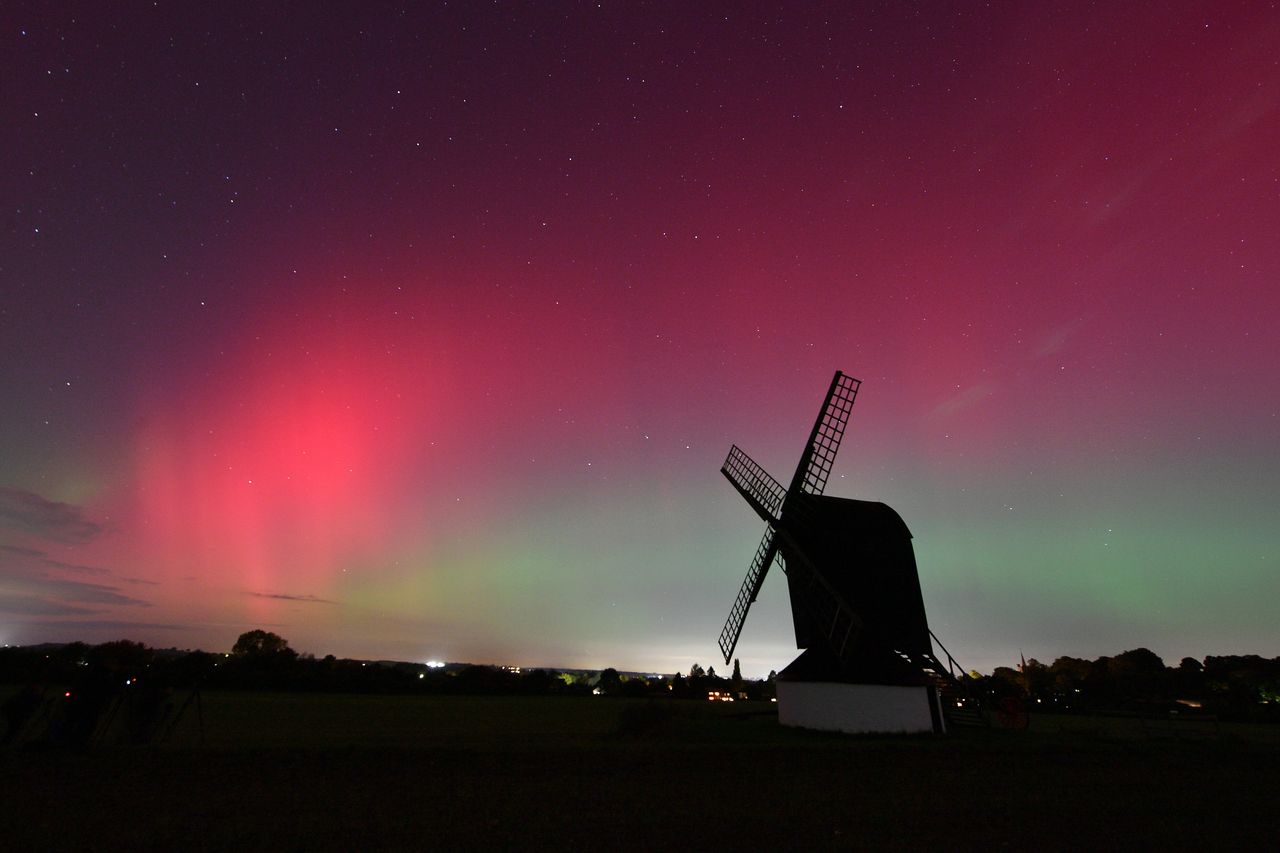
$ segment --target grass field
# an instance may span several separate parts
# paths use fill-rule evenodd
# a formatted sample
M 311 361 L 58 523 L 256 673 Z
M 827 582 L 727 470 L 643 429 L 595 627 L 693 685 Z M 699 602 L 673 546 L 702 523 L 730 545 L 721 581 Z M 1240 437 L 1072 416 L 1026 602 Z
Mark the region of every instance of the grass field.
M 694 848 L 796 849 L 859 848 L 1243 849 L 1273 845 L 1280 836 L 1280 744 L 1269 729 L 1240 727 L 1183 737 L 1096 721 L 1034 717 L 1029 732 L 967 731 L 944 737 L 846 737 L 781 729 L 770 705 L 555 698 L 358 696 L 207 693 L 202 698 L 203 744 L 189 713 L 169 744 L 157 747 L 105 746 L 86 751 L 30 747 L 0 751 L 0 848 L 16 850 L 79 849 L 277 849 Z

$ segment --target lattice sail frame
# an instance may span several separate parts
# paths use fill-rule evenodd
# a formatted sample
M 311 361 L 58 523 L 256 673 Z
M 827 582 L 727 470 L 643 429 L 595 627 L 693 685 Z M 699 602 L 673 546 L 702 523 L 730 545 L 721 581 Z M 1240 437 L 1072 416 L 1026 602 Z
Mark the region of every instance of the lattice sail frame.
M 834 377 L 826 398 L 790 487 L 788 495 L 800 490 L 812 495 L 821 495 L 824 491 L 861 382 L 838 371 Z
M 755 602 L 766 574 L 778 555 L 780 537 L 790 538 L 785 529 L 779 529 L 790 496 L 801 492 L 812 495 L 822 495 L 828 480 L 861 382 L 838 371 L 833 379 L 789 488 L 783 492 L 781 485 L 739 448 L 733 444 L 721 471 L 766 522 L 765 532 L 718 640 L 726 665 L 730 663 L 751 604 Z M 827 607 L 835 606 L 831 621 L 831 637 L 843 648 L 849 637 L 861 627 L 860 621 L 846 603 L 836 596 Z M 812 567 L 806 573 L 810 584 L 827 584 Z
M 772 525 L 767 525 L 764 534 L 719 637 L 718 642 L 725 659 L 726 665 L 730 663 L 748 611 L 756 599 L 766 574 L 778 554 L 778 544 L 775 530 Z
M 786 496 L 786 489 L 736 445 L 733 445 L 722 468 L 722 472 L 764 520 L 775 525 L 779 519 L 782 505 Z

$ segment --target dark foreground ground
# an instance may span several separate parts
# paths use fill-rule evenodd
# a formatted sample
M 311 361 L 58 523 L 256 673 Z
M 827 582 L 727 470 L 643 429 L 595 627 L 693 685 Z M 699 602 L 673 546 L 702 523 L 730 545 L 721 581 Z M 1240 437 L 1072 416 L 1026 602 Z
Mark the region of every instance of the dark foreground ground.
M 1248 849 L 1273 846 L 1280 837 L 1280 736 L 1267 728 L 1149 729 L 1105 720 L 1034 718 L 1031 731 L 967 731 L 948 737 L 840 737 L 780 729 L 771 706 L 603 699 L 209 694 L 202 696 L 204 743 L 190 713 L 165 746 L 100 746 L 87 750 L 33 746 L 0 748 L 0 849 L 277 850 L 483 849 L 488 848 L 802 849 L 855 848 Z

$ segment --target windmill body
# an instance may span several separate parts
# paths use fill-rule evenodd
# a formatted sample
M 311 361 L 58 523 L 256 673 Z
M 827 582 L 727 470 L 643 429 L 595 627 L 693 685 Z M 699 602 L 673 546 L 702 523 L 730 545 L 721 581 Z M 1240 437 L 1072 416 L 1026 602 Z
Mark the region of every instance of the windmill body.
M 944 731 L 944 707 L 964 708 L 964 699 L 943 701 L 953 678 L 934 656 L 909 530 L 899 515 L 884 503 L 823 496 L 824 491 L 860 382 L 837 371 L 789 488 L 781 485 L 735 445 L 721 471 L 766 523 L 766 530 L 719 640 L 726 663 L 730 662 L 748 612 L 770 567 L 777 561 L 786 573 L 797 646 L 806 651 L 780 673 L 778 683 L 779 718 L 785 724 L 858 732 L 883 731 Z
M 900 660 L 894 650 L 927 654 L 932 650 L 910 532 L 896 511 L 883 503 L 830 497 L 799 496 L 810 505 L 807 515 L 813 522 L 793 533 L 804 553 L 794 553 L 785 542 L 780 550 L 784 565 L 794 565 L 807 555 L 840 597 L 858 608 L 865 636 L 856 641 L 845 667 L 850 677 L 859 677 L 856 666 L 876 665 L 866 657 L 873 650 Z M 825 627 L 805 601 L 803 573 L 791 572 L 788 581 L 797 648 L 809 649 L 824 646 Z

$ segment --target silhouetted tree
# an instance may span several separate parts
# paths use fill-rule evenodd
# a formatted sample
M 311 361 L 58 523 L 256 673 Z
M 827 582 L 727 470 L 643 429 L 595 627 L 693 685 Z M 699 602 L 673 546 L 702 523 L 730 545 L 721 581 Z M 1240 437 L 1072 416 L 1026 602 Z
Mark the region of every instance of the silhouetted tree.
M 1022 678 L 1027 692 L 1032 699 L 1049 700 L 1052 695 L 1052 685 L 1053 679 L 1047 666 L 1033 658 L 1026 661 L 1022 671 Z
M 1063 710 L 1078 709 L 1087 705 L 1091 698 L 1083 691 L 1093 664 L 1088 660 L 1064 656 L 1056 659 L 1049 667 L 1053 695 L 1052 702 L 1057 709 Z
M 552 692 L 554 688 L 565 685 L 563 681 L 552 676 L 552 674 L 542 669 L 536 669 L 523 672 L 519 680 L 521 693 L 543 694 Z
M 1204 660 L 1205 705 L 1216 713 L 1258 721 L 1280 719 L 1280 707 L 1276 706 L 1280 698 L 1280 658 L 1266 659 L 1256 655 L 1236 656 L 1207 656 Z
M 1116 692 L 1110 665 L 1111 657 L 1103 655 L 1093 661 L 1086 682 L 1086 687 L 1090 695 L 1104 704 L 1110 703 L 1114 698 Z
M 281 656 L 292 658 L 297 658 L 297 652 L 291 649 L 285 639 L 276 634 L 259 629 L 242 633 L 234 645 L 231 654 L 241 657 L 259 658 Z
M 646 678 L 639 676 L 635 676 L 622 681 L 621 684 L 621 695 L 632 698 L 639 698 L 649 694 L 651 687 L 650 683 Z
M 1108 661 L 1108 667 L 1113 685 L 1121 700 L 1132 700 L 1152 701 L 1166 698 L 1168 680 L 1165 667 L 1161 658 L 1146 648 L 1140 648 L 1123 652 Z
M 115 672 L 128 672 L 135 675 L 153 661 L 154 651 L 142 643 L 126 640 L 119 640 L 101 644 L 90 649 L 85 656 L 90 668 L 104 669 Z
M 620 675 L 616 669 L 611 667 L 601 671 L 598 686 L 602 693 L 609 695 L 619 695 L 621 692 L 622 683 Z
M 63 646 L 57 653 L 58 657 L 73 666 L 87 663 L 91 649 L 85 642 L 76 641 Z
M 996 667 L 988 681 L 989 690 L 993 698 L 998 698 L 1025 695 L 1025 684 L 1021 674 L 1016 670 L 1010 667 Z
M 1180 662 L 1179 667 L 1173 671 L 1173 682 L 1175 698 L 1202 699 L 1204 694 L 1204 668 L 1200 662 L 1194 658 L 1184 657 Z

